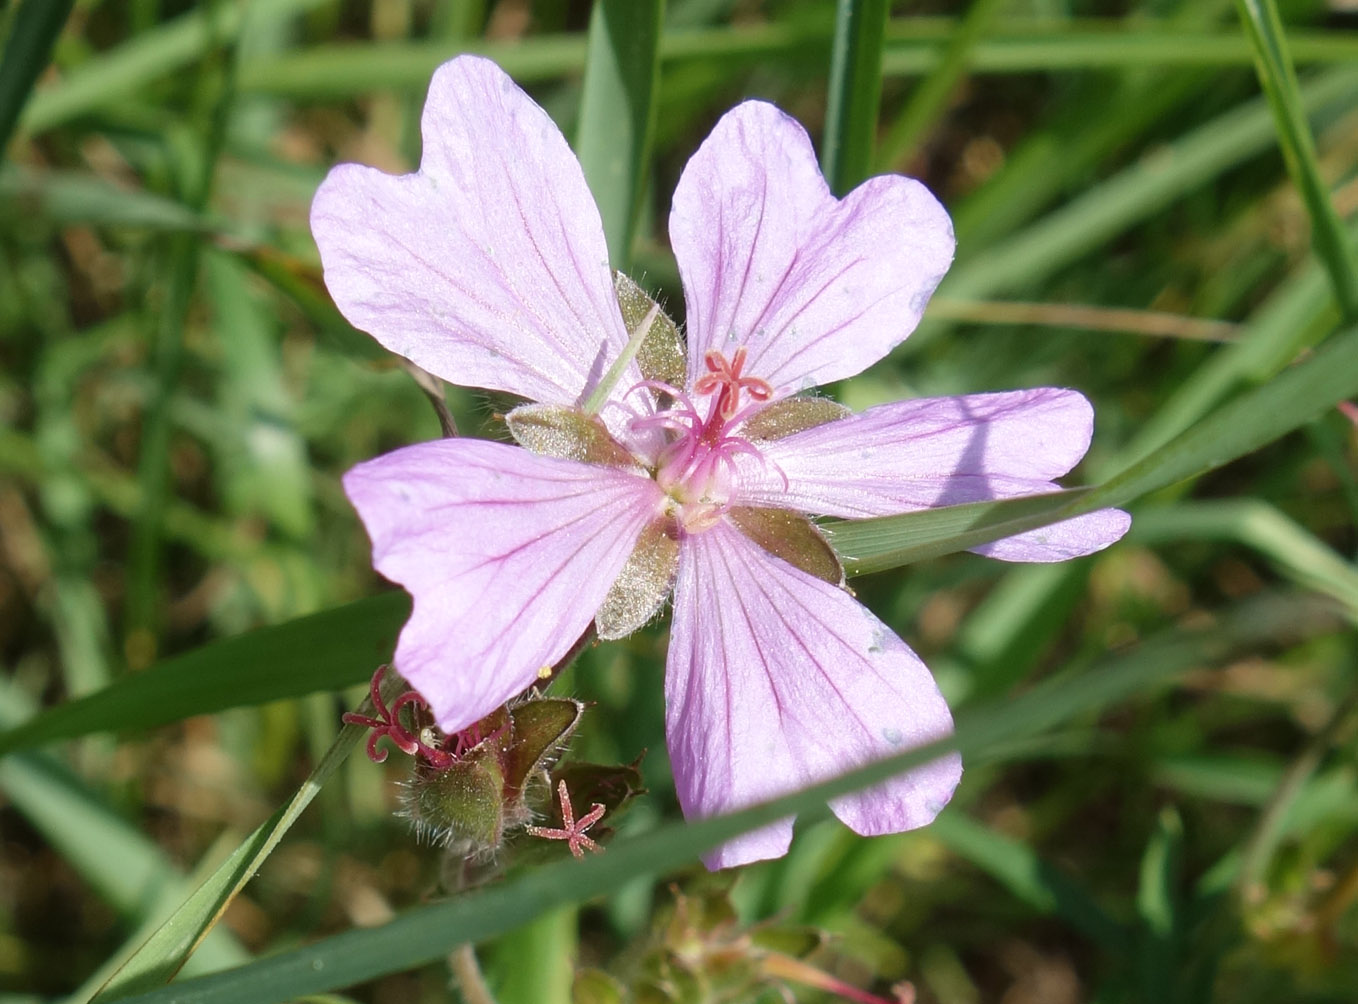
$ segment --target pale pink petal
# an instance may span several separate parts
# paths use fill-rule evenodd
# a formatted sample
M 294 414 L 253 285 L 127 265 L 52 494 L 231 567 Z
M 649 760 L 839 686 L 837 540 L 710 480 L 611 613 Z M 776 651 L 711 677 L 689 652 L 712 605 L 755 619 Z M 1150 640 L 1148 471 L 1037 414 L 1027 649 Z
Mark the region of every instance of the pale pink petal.
M 872 177 L 840 201 L 827 188 L 805 129 L 777 108 L 762 102 L 745 102 L 726 114 L 686 166 L 674 195 L 669 231 L 685 289 L 690 384 L 704 373 L 704 352 L 717 348 L 729 358 L 743 344 L 749 351 L 745 374 L 769 381 L 781 394 L 855 375 L 910 335 L 953 256 L 954 238 L 947 214 L 922 183 L 900 176 Z
M 616 358 L 627 337 L 615 297 L 601 220 L 575 156 L 550 118 L 492 62 L 464 55 L 440 67 L 433 76 L 422 120 L 424 152 L 419 173 L 397 177 L 351 163 L 334 168 L 319 189 L 312 207 L 311 226 L 322 257 L 326 284 L 344 316 L 391 350 L 450 383 L 505 391 L 550 404 L 576 404 Z M 637 370 L 619 393 L 641 378 Z
M 688 817 L 707 817 L 771 799 L 863 764 L 949 735 L 952 718 L 927 668 L 893 632 L 842 589 L 811 576 L 770 555 L 724 522 L 682 541 L 666 680 L 667 736 L 680 804 Z M 852 828 L 863 834 L 897 832 L 928 824 L 950 798 L 960 776 L 960 758 L 952 754 L 871 789 L 836 801 L 832 808 Z M 704 859 L 710 868 L 727 867 L 785 853 L 792 832 L 789 819 L 722 847 Z
M 1058 490 L 1053 480 L 1069 471 L 1085 455 L 1092 432 L 1093 412 L 1087 400 L 1075 391 L 1049 388 L 1013 392 L 903 401 L 881 406 L 758 446 L 760 457 L 739 456 L 739 503 L 795 509 L 813 514 L 854 518 L 888 515 L 953 504 L 998 499 Z M 1128 529 L 1129 517 L 1120 510 L 1102 510 L 977 548 L 978 553 L 1014 561 L 1059 561 L 1097 551 L 1119 539 Z
M 344 486 L 372 538 L 374 567 L 414 596 L 413 612 L 396 645 L 395 666 L 430 701 L 441 728 L 450 733 L 466 727 L 533 683 L 539 670 L 560 660 L 584 632 L 627 559 L 644 526 L 659 513 L 661 495 L 653 481 L 622 470 L 535 455 L 520 448 L 482 440 L 452 439 L 409 446 L 357 466 L 345 475 Z

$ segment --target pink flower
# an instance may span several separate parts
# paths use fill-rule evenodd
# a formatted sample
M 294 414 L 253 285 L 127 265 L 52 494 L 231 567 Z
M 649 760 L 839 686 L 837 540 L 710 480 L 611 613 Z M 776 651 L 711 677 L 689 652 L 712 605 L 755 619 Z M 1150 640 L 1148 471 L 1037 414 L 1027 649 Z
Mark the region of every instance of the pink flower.
M 1087 450 L 1093 413 L 1080 394 L 1057 388 L 901 402 L 854 414 L 802 391 L 859 373 L 911 333 L 953 254 L 950 219 L 923 185 L 898 175 L 873 178 L 839 201 L 826 188 L 804 129 L 769 103 L 745 102 L 724 116 L 688 164 L 674 193 L 669 232 L 686 291 L 687 367 L 663 382 L 632 360 L 606 394 L 595 393 L 629 344 L 598 213 L 572 151 L 550 119 L 492 62 L 461 56 L 435 72 L 424 113 L 421 170 L 398 178 L 356 164 L 335 167 L 318 192 L 311 216 L 328 286 L 345 317 L 390 349 L 451 383 L 508 392 L 533 401 L 508 416 L 519 446 L 460 438 L 410 446 L 355 467 L 343 481 L 372 538 L 375 567 L 414 595 L 414 610 L 397 643 L 396 666 L 428 700 L 444 732 L 454 734 L 528 687 L 596 621 L 602 637 L 622 636 L 652 618 L 672 592 L 674 609 L 666 681 L 668 747 L 684 813 L 704 817 L 756 803 L 951 732 L 951 716 L 929 672 L 902 640 L 844 589 L 837 560 L 804 514 L 862 517 L 1050 490 Z M 862 835 L 895 832 L 929 823 L 953 794 L 961 762 L 951 755 L 833 804 L 838 817 Z M 1090 553 L 1120 538 L 1127 515 L 1107 509 L 977 549 L 1002 560 L 1055 561 Z M 791 838 L 790 818 L 727 844 L 706 859 L 714 869 L 784 854 Z M 665 329 L 654 310 L 637 327 Z M 650 303 L 623 282 L 622 298 Z M 597 419 L 582 406 L 600 396 Z

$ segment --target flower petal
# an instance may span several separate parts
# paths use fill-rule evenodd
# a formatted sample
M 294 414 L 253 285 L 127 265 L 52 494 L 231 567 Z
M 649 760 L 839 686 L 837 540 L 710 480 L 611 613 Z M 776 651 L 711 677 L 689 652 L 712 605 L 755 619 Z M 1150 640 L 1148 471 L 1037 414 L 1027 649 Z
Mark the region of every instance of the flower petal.
M 686 815 L 704 817 L 758 803 L 950 733 L 952 718 L 928 670 L 896 635 L 849 594 L 770 555 L 723 522 L 682 541 L 666 681 L 667 737 L 680 803 Z M 960 777 L 960 758 L 952 754 L 866 791 L 835 801 L 834 812 L 857 832 L 871 834 L 902 831 L 927 824 L 947 802 Z M 785 820 L 719 848 L 705 859 L 710 868 L 728 867 L 785 853 L 791 836 L 791 820 Z
M 740 504 L 783 505 L 819 515 L 862 518 L 1057 490 L 1053 479 L 1066 473 L 1083 457 L 1092 436 L 1093 411 L 1086 399 L 1074 390 L 1042 388 L 1012 392 L 904 401 L 885 405 L 759 445 L 760 457 L 738 456 Z M 1112 544 L 1126 532 L 1131 518 L 1119 510 L 1108 508 L 974 549 L 989 556 L 1014 561 L 1058 561 L 1090 553 Z
M 911 334 L 953 255 L 954 239 L 947 213 L 922 183 L 898 175 L 871 178 L 841 200 L 834 199 L 819 171 L 809 137 L 799 124 L 769 103 L 745 102 L 725 115 L 685 167 L 674 196 L 669 232 L 686 293 L 690 386 L 704 371 L 704 353 L 715 348 L 730 357 L 738 346 L 748 346 L 747 374 L 769 381 L 781 395 L 857 374 Z
M 333 169 L 314 197 L 311 222 L 330 292 L 346 318 L 393 351 L 450 383 L 506 391 L 537 401 L 562 405 L 578 404 L 619 353 L 627 338 L 614 290 L 601 221 L 579 164 L 554 122 L 490 60 L 465 55 L 439 67 L 432 80 L 421 123 L 425 148 L 419 173 L 397 177 L 350 163 Z
M 396 667 L 430 702 L 440 726 L 449 734 L 470 725 L 533 683 L 539 670 L 561 659 L 586 629 L 645 526 L 656 517 L 662 496 L 653 481 L 621 470 L 536 455 L 517 447 L 487 441 L 456 439 L 412 445 L 359 465 L 346 474 L 343 485 L 372 537 L 374 565 L 383 575 L 405 587 L 415 597 L 412 615 L 401 633 L 395 656 Z

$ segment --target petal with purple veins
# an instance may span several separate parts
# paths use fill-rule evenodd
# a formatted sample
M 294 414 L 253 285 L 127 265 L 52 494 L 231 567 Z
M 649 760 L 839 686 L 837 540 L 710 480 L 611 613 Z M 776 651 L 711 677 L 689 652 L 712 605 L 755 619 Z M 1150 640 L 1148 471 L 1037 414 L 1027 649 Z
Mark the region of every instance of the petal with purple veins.
M 797 122 L 770 104 L 747 101 L 726 114 L 685 167 L 674 196 L 668 231 L 686 290 L 689 386 L 705 373 L 705 352 L 718 349 L 729 359 L 742 344 L 750 350 L 746 373 L 768 381 L 780 395 L 854 375 L 876 361 L 911 333 L 953 256 L 954 240 L 949 216 L 921 183 L 895 174 L 869 179 L 840 201 L 832 196 L 821 174 L 807 133 Z
M 422 120 L 424 154 L 418 173 L 398 177 L 350 163 L 333 169 L 316 194 L 310 219 L 330 292 L 345 317 L 393 351 L 450 383 L 506 391 L 537 401 L 561 405 L 578 404 L 619 353 L 628 339 L 614 291 L 601 220 L 575 156 L 551 119 L 490 60 L 465 55 L 441 66 L 433 76 Z
M 1093 412 L 1087 400 L 1075 391 L 1052 388 L 895 402 L 759 445 L 760 458 L 737 457 L 740 505 L 780 505 L 815 514 L 852 518 L 892 515 L 929 508 L 1054 491 L 1059 487 L 1051 480 L 1068 472 L 1085 455 L 1092 432 Z M 1105 509 L 974 549 L 981 554 L 1014 561 L 1059 561 L 1097 551 L 1119 539 L 1128 529 L 1129 517 L 1119 510 Z
M 725 523 L 683 540 L 666 679 L 667 738 L 681 807 L 689 817 L 707 817 L 765 801 L 891 754 L 947 736 L 952 729 L 951 715 L 927 668 L 893 632 L 842 589 L 822 581 L 773 557 Z M 960 758 L 951 754 L 870 789 L 835 801 L 832 808 L 848 825 L 863 834 L 898 832 L 927 824 L 949 800 L 961 774 Z M 704 859 L 710 868 L 728 867 L 784 854 L 791 836 L 791 820 L 783 820 L 724 845 Z
M 659 514 L 662 496 L 652 480 L 618 469 L 535 455 L 518 447 L 478 440 L 443 440 L 402 448 L 351 469 L 343 484 L 372 538 L 374 567 L 414 596 L 413 612 L 398 641 L 394 665 L 430 702 L 441 728 L 450 735 L 465 728 L 532 684 L 541 669 L 559 661 L 584 633 L 645 528 Z

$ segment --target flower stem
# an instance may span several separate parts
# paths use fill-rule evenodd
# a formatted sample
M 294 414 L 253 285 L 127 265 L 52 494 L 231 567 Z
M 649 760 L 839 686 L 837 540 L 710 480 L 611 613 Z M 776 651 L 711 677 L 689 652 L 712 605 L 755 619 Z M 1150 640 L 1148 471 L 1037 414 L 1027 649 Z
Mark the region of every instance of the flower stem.
M 454 975 L 453 985 L 461 994 L 465 1004 L 496 1004 L 495 999 L 484 979 L 472 944 L 465 943 L 452 950 L 447 962 Z
M 620 379 L 627 366 L 634 360 L 660 311 L 659 304 L 653 304 L 638 326 L 629 333 L 629 339 L 618 358 L 590 393 L 581 408 L 587 416 L 595 414 L 605 402 Z

